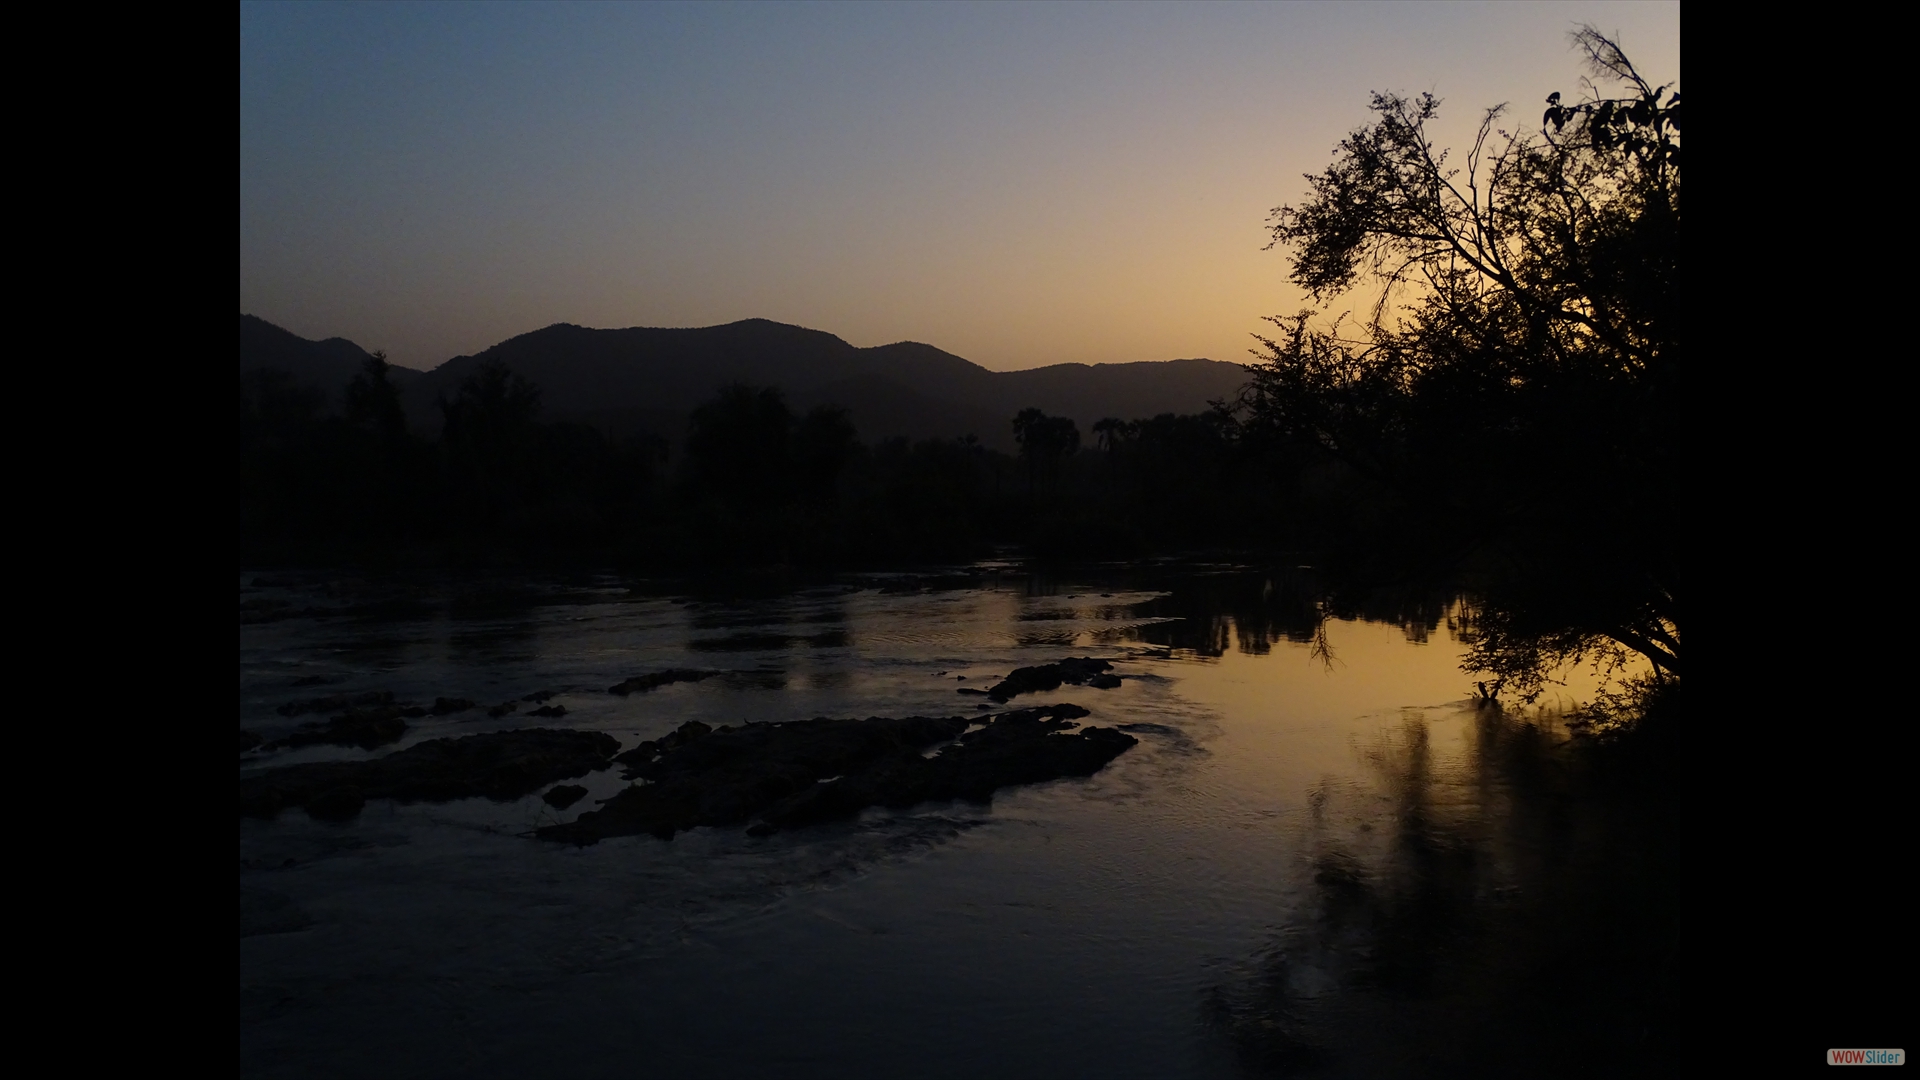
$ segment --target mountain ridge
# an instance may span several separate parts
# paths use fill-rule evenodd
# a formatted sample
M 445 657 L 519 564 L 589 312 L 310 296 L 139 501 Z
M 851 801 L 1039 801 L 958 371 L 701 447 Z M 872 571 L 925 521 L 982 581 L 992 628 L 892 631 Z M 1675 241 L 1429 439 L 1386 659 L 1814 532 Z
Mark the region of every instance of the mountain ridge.
M 1072 417 L 1085 433 L 1101 417 L 1137 418 L 1165 412 L 1194 412 L 1236 392 L 1247 380 L 1244 366 L 1203 359 L 1088 364 L 1065 363 L 998 373 L 926 343 L 909 341 L 859 348 L 828 332 L 757 318 L 711 327 L 597 329 L 561 322 L 513 336 L 475 354 L 454 357 L 425 372 L 394 369 L 410 416 L 424 431 L 437 429 L 440 419 L 435 404 L 485 361 L 498 361 L 541 388 L 547 417 L 590 423 L 616 436 L 646 432 L 675 440 L 684 432 L 686 414 L 730 382 L 779 387 L 798 411 L 824 404 L 845 407 L 863 439 L 976 437 L 989 446 L 1012 448 L 1011 417 L 1024 407 Z M 242 315 L 242 369 L 277 366 L 275 357 L 297 364 L 296 380 L 336 392 L 365 361 L 366 352 L 342 337 L 312 343 L 253 316 Z

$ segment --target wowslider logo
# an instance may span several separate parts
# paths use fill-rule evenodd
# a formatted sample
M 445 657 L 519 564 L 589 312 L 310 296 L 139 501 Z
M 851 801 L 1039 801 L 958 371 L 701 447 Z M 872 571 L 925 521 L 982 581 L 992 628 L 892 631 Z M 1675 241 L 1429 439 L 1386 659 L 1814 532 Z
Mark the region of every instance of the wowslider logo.
M 1904 1049 L 1828 1049 L 1827 1060 L 1829 1065 L 1904 1065 Z

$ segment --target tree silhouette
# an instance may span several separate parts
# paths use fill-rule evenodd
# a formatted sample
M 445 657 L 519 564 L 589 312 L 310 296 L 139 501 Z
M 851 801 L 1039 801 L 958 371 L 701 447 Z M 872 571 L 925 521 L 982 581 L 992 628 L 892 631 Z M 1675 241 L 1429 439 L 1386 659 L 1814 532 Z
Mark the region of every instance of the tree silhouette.
M 1078 451 L 1080 438 L 1077 426 L 1071 418 L 1049 416 L 1037 408 L 1029 407 L 1018 413 L 1012 422 L 1021 457 L 1027 464 L 1029 476 L 1029 488 L 1037 497 L 1040 477 L 1048 477 L 1051 487 L 1057 486 L 1059 465 Z
M 734 500 L 770 505 L 783 502 L 787 493 L 789 442 L 794 419 L 779 390 L 733 385 L 724 388 L 716 398 L 692 410 L 685 460 L 686 480 L 697 488 Z
M 1483 596 L 1471 627 L 1475 664 L 1534 694 L 1554 666 L 1628 648 L 1671 674 L 1681 669 L 1678 449 L 1680 166 L 1680 95 L 1644 80 L 1615 43 L 1588 27 L 1572 35 L 1593 77 L 1625 87 L 1623 96 L 1602 97 L 1590 81 L 1577 105 L 1552 94 L 1538 130 L 1514 134 L 1501 127 L 1505 106 L 1487 110 L 1462 165 L 1432 143 L 1426 128 L 1441 106 L 1434 97 L 1373 96 L 1374 122 L 1341 141 L 1332 167 L 1312 177 L 1307 201 L 1273 211 L 1272 242 L 1292 249 L 1294 280 L 1319 300 L 1370 289 L 1368 315 L 1321 325 L 1314 310 L 1280 318 L 1241 405 L 1251 429 L 1330 454 L 1391 499 L 1389 531 L 1454 537 L 1453 561 L 1477 574 Z
M 412 438 L 397 388 L 393 385 L 385 352 L 374 352 L 345 390 L 345 419 L 351 430 L 344 452 L 352 461 L 342 468 L 351 473 L 351 493 L 335 514 L 356 519 L 355 531 L 363 535 L 392 535 L 407 528 L 407 520 L 419 512 L 419 480 L 428 465 L 425 449 Z
M 1119 442 L 1129 437 L 1129 423 L 1115 417 L 1105 417 L 1095 423 L 1093 429 L 1097 443 L 1102 450 L 1111 454 Z
M 407 433 L 407 422 L 398 391 L 389 378 L 390 365 L 384 351 L 375 351 L 347 387 L 345 398 L 347 419 L 353 423 L 373 431 L 385 442 L 396 443 L 404 440 Z
M 454 495 L 461 514 L 477 526 L 498 524 L 509 511 L 531 501 L 539 439 L 537 420 L 541 408 L 538 388 L 504 365 L 490 360 L 479 365 L 449 400 L 443 398 L 438 404 L 445 420 L 440 443 L 453 476 Z
M 681 491 L 691 517 L 695 548 L 708 561 L 787 561 L 795 534 L 792 511 L 794 479 L 791 461 L 794 418 L 778 389 L 731 385 L 693 411 L 682 464 Z
M 798 495 L 813 504 L 825 504 L 833 499 L 840 476 L 852 461 L 859 447 L 856 430 L 845 409 L 837 406 L 820 406 L 811 410 L 795 427 L 792 442 L 792 465 Z

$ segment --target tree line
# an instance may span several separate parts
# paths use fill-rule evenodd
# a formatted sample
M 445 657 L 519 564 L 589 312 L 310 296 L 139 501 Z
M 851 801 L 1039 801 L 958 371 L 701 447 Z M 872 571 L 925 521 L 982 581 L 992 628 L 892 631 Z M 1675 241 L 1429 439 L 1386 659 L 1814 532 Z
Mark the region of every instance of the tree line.
M 1206 413 L 1100 420 L 1086 445 L 1074 421 L 1030 408 L 1009 419 L 1018 450 L 1011 454 L 986 447 L 976 438 L 863 441 L 845 411 L 828 405 L 797 413 L 777 389 L 730 385 L 693 410 L 678 446 L 651 434 L 619 438 L 585 424 L 543 419 L 539 389 L 501 364 L 485 363 L 438 407 L 445 423 L 432 439 L 411 428 L 383 356 L 376 354 L 346 389 L 344 408 L 330 410 L 323 394 L 268 371 L 248 374 L 240 384 L 241 543 L 244 560 L 437 561 L 591 558 L 639 568 L 844 567 L 971 559 L 1013 544 L 1045 558 L 1125 558 L 1209 548 L 1312 544 L 1322 540 L 1344 466 L 1267 438 L 1224 402 Z

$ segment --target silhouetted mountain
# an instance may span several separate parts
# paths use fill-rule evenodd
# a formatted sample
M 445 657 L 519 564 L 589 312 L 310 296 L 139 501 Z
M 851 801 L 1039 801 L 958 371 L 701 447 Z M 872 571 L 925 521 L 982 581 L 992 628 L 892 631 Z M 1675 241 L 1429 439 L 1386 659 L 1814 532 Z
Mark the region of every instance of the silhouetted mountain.
M 302 338 L 280 327 L 254 316 L 241 314 L 239 331 L 239 371 L 243 374 L 261 369 L 282 371 L 296 384 L 324 390 L 337 406 L 341 391 L 361 369 L 370 354 L 352 341 L 337 337 L 316 341 Z M 421 373 L 408 369 L 393 368 L 389 376 L 398 387 L 420 378 Z
M 455 357 L 405 387 L 409 411 L 424 431 L 438 427 L 434 401 L 453 392 L 484 361 L 497 360 L 541 388 L 546 417 L 582 421 L 619 434 L 643 430 L 677 440 L 684 430 L 687 412 L 728 383 L 779 387 L 798 409 L 829 403 L 846 407 L 862 439 L 872 442 L 890 437 L 947 438 L 973 434 L 989 447 L 1012 448 L 1010 417 L 1029 405 L 1072 418 L 1085 429 L 1104 416 L 1128 418 L 1204 410 L 1210 400 L 1232 396 L 1247 378 L 1241 366 L 1205 360 L 1088 365 L 1064 364 L 1016 372 L 994 372 L 931 346 L 910 341 L 861 349 L 825 332 L 757 319 L 708 328 L 596 330 L 562 323 L 510 339 L 474 356 Z
M 1050 414 L 1072 416 L 1084 431 L 1103 416 L 1129 419 L 1150 417 L 1167 412 L 1185 414 L 1203 412 L 1210 401 L 1232 397 L 1247 380 L 1243 366 L 1204 359 L 1179 359 L 1167 361 L 1088 365 L 1072 363 L 995 374 L 997 392 L 1020 407 L 1035 406 Z
M 829 403 L 847 408 L 863 440 L 874 442 L 891 437 L 947 438 L 973 434 L 991 448 L 1013 449 L 1009 418 L 1027 406 L 1074 419 L 1084 432 L 1102 417 L 1139 418 L 1166 412 L 1191 413 L 1239 390 L 1247 375 L 1240 365 L 1198 359 L 1114 364 L 1062 364 L 1013 372 L 994 372 L 929 345 L 910 341 L 859 349 L 826 332 L 756 319 L 708 328 L 596 330 L 562 323 L 510 339 L 473 356 L 456 357 L 425 373 L 394 367 L 389 376 L 403 393 L 413 422 L 425 432 L 437 431 L 441 420 L 435 401 L 452 394 L 483 360 L 499 360 L 540 388 L 546 417 L 580 421 L 620 435 L 646 431 L 677 441 L 684 432 L 688 412 L 729 382 L 778 387 L 798 410 Z M 249 314 L 240 316 L 240 371 L 282 370 L 298 384 L 325 390 L 333 403 L 367 359 L 367 351 L 345 338 L 310 341 Z

